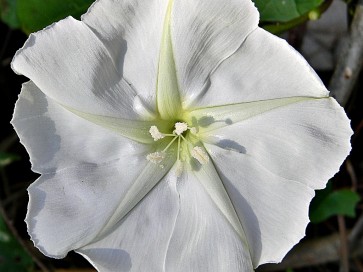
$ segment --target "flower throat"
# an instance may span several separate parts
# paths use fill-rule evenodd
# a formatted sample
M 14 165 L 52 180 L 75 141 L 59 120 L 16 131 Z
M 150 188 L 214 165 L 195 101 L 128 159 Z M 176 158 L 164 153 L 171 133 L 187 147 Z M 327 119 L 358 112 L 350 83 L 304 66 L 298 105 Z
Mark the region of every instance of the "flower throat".
M 167 146 L 160 151 L 158 151 L 151 153 L 146 156 L 147 160 L 153 163 L 158 164 L 162 167 L 161 163 L 167 157 L 167 152 L 173 143 L 177 141 L 177 175 L 180 176 L 182 172 L 182 163 L 185 159 L 182 158 L 180 154 L 182 149 L 182 145 L 191 147 L 189 154 L 201 164 L 205 164 L 209 162 L 209 157 L 201 146 L 194 146 L 183 134 L 189 130 L 192 135 L 196 135 L 196 129 L 193 127 L 189 127 L 187 123 L 183 122 L 175 122 L 174 128 L 173 132 L 169 134 L 160 132 L 157 126 L 150 126 L 149 132 L 154 141 L 158 141 L 166 137 L 170 137 L 171 139 Z

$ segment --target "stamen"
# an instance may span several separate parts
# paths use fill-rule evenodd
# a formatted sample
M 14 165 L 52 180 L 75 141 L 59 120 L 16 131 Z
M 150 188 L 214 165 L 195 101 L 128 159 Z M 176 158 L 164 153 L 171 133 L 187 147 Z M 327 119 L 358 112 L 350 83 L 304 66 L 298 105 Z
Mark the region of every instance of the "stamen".
M 180 177 L 183 171 L 183 163 L 178 159 L 176 163 L 175 173 L 177 177 Z
M 179 122 L 175 123 L 175 128 L 174 133 L 178 135 L 180 135 L 184 132 L 187 131 L 188 127 L 188 125 L 186 123 L 182 122 Z
M 162 152 L 166 152 L 167 150 L 177 138 L 180 138 L 177 136 L 175 136 L 170 143 L 166 146 Z
M 193 144 L 186 139 L 183 135 L 180 135 L 181 138 L 190 145 L 194 146 L 193 145 Z
M 146 156 L 147 160 L 151 162 L 156 164 L 161 163 L 166 156 L 166 153 L 162 151 L 163 152 L 157 152 L 151 153 Z
M 192 147 L 193 147 L 190 153 L 192 157 L 196 159 L 201 165 L 205 164 L 209 162 L 209 157 L 202 147 L 198 146 L 195 146 L 183 136 L 183 133 L 189 129 L 192 134 L 195 134 L 199 131 L 194 127 L 188 127 L 187 123 L 183 122 L 176 122 L 175 125 L 175 129 L 172 134 L 161 133 L 157 127 L 158 126 L 150 126 L 149 132 L 154 140 L 157 141 L 166 137 L 174 137 L 163 150 L 148 154 L 146 157 L 148 161 L 156 164 L 160 164 L 165 158 L 167 153 L 166 152 L 173 143 L 178 139 L 177 148 L 177 159 L 175 171 L 178 178 L 183 172 L 183 163 L 180 155 L 181 149 L 181 142 L 184 141 Z M 162 165 L 159 166 L 162 167 Z
M 202 165 L 208 163 L 209 161 L 209 157 L 205 151 L 200 147 L 198 146 L 194 146 L 191 152 L 192 157 L 193 157 L 201 163 Z
M 180 158 L 179 152 L 180 154 L 180 149 L 181 137 L 178 137 L 178 142 L 177 157 L 178 162 Z
M 151 126 L 149 130 L 149 132 L 154 140 L 155 141 L 157 141 L 165 137 L 163 134 L 163 133 L 160 132 L 156 126 Z

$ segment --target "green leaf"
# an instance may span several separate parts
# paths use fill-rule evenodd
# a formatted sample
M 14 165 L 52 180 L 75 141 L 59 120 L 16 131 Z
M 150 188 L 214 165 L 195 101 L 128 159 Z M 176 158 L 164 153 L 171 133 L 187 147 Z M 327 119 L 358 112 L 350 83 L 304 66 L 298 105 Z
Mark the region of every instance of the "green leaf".
M 255 3 L 260 13 L 261 21 L 278 22 L 286 22 L 297 18 L 302 16 L 312 10 L 319 7 L 325 0 L 254 0 Z
M 355 210 L 356 204 L 360 201 L 360 197 L 357 193 L 352 191 L 348 189 L 333 191 L 330 183 L 324 190 L 317 191 L 317 195 L 313 200 L 310 207 L 310 218 L 311 222 L 315 223 L 319 223 L 327 219 L 332 216 L 337 215 L 342 215 L 350 217 L 355 217 Z
M 34 263 L 31 257 L 22 247 L 15 238 L 9 231 L 2 217 L 0 215 L 0 271 L 13 272 L 21 272 L 32 271 L 34 267 Z
M 2 167 L 6 166 L 15 161 L 20 160 L 20 157 L 18 155 L 4 152 L 0 152 L 0 167 Z
M 14 28 L 19 28 L 20 24 L 16 13 L 16 1 L 18 0 L 0 0 L 0 10 L 1 20 L 6 23 L 9 27 Z
M 17 0 L 17 13 L 20 23 L 21 27 L 24 32 L 29 33 L 37 31 L 45 27 L 70 15 L 74 17 L 79 19 L 81 15 L 85 13 L 94 0 L 46 0 Z

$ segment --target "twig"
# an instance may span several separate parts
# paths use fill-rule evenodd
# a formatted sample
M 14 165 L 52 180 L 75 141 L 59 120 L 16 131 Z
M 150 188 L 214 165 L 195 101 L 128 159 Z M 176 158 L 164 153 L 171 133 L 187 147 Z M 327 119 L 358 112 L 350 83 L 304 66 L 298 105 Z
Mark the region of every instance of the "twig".
M 12 134 L 4 139 L 0 142 L 0 151 L 6 152 L 4 151 L 6 151 L 13 145 L 18 142 L 18 138 L 16 134 L 17 133 L 12 133 Z
M 356 126 L 355 131 L 354 138 L 353 136 L 352 141 L 357 137 L 363 128 L 363 120 L 360 120 L 359 124 Z
M 358 179 L 356 174 L 354 168 L 350 159 L 347 159 L 345 163 L 346 163 L 346 169 L 350 177 L 352 184 L 352 191 L 355 192 L 357 191 L 358 185 Z
M 340 272 L 349 272 L 349 259 L 348 242 L 346 230 L 345 221 L 344 216 L 340 215 L 337 216 L 339 229 L 340 247 Z
M 21 238 L 9 219 L 0 202 L 0 214 L 6 223 L 7 226 L 13 235 L 16 239 L 21 245 L 24 250 L 31 256 L 33 260 L 40 269 L 44 272 L 50 272 L 50 270 L 35 256 Z
M 0 174 L 3 186 L 3 190 L 4 190 L 5 197 L 7 197 L 11 194 L 10 193 L 9 181 L 5 172 L 5 171 L 4 167 L 0 166 Z
M 360 272 L 363 272 L 363 266 L 361 262 L 357 259 L 355 259 L 354 262 L 356 266 Z
M 11 205 L 20 198 L 24 197 L 26 195 L 26 191 L 24 188 L 13 193 L 6 198 L 3 199 L 2 202 L 4 208 L 5 208 L 9 205 Z
M 355 12 L 350 28 L 350 31 L 347 43 L 343 47 L 340 57 L 329 85 L 329 87 L 332 96 L 336 98 L 339 103 L 344 106 L 346 105 L 350 97 L 363 65 L 363 0 L 359 0 Z
M 359 248 L 362 243 L 363 245 L 363 215 L 361 215 L 357 222 L 356 222 L 354 227 L 349 236 L 349 240 L 350 250 L 353 251 L 354 251 Z M 361 249 L 363 253 L 363 248 L 361 248 Z

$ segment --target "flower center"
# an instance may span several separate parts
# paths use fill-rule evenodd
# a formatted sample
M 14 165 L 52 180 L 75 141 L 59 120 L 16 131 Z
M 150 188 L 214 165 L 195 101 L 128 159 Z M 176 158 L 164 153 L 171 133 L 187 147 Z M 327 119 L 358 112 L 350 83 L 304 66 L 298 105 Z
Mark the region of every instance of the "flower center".
M 183 122 L 175 122 L 174 128 L 173 132 L 169 134 L 160 132 L 157 126 L 150 126 L 149 132 L 154 141 L 158 141 L 166 137 L 170 137 L 171 140 L 169 142 L 162 150 L 151 153 L 146 156 L 147 160 L 151 162 L 156 164 L 160 164 L 166 157 L 167 153 L 169 149 L 173 144 L 173 143 L 177 142 L 177 176 L 181 176 L 180 175 L 183 169 L 183 163 L 186 159 L 181 157 L 182 145 L 186 147 L 188 154 L 195 159 L 201 164 L 205 164 L 209 162 L 209 157 L 202 146 L 196 146 L 190 141 L 186 137 L 186 132 L 189 130 L 193 136 L 196 134 L 196 129 L 192 127 L 189 127 L 187 123 Z

